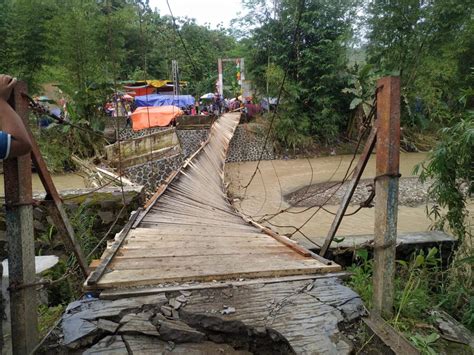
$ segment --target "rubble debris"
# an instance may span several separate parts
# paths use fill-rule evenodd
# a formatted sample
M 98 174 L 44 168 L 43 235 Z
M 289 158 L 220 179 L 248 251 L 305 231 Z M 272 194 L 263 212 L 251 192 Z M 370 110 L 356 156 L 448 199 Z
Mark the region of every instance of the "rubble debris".
M 99 341 L 99 342 L 84 352 L 83 351 L 83 355 L 93 355 L 97 354 L 104 355 L 128 355 L 128 351 L 126 346 L 123 341 L 121 336 L 114 335 L 112 336 L 108 336 Z
M 206 335 L 203 333 L 191 327 L 185 323 L 181 321 L 176 320 L 172 320 L 165 318 L 162 314 L 157 314 L 152 321 L 156 326 L 159 330 L 160 334 L 160 338 L 167 341 L 172 341 L 176 343 L 181 343 L 192 342 L 197 343 L 206 340 Z

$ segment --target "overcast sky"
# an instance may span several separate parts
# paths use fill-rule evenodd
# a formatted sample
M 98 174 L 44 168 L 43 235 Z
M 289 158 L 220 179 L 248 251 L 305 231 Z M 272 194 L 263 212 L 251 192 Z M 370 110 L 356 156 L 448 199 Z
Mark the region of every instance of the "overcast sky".
M 238 12 L 242 11 L 241 0 L 169 0 L 171 8 L 175 17 L 182 17 L 186 16 L 190 18 L 195 18 L 198 24 L 203 25 L 208 22 L 213 29 L 220 23 L 229 28 L 230 20 L 235 18 Z M 169 15 L 169 12 L 166 0 L 150 0 L 150 7 L 158 9 L 161 15 Z

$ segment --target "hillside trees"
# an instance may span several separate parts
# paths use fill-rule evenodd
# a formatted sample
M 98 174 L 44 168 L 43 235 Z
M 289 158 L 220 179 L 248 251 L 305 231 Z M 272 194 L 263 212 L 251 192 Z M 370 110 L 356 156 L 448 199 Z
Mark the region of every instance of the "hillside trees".
M 171 60 L 178 60 L 181 71 L 181 79 L 190 81 L 190 94 L 197 94 L 207 91 L 213 91 L 216 77 L 217 58 L 236 48 L 238 43 L 223 28 L 215 29 L 198 25 L 194 20 L 186 18 L 177 18 L 175 25 L 169 16 L 163 16 L 149 7 L 148 1 L 140 0 L 92 0 L 72 1 L 42 0 L 33 2 L 25 0 L 0 0 L 2 15 L 0 19 L 0 34 L 5 40 L 0 47 L 0 71 L 10 73 L 28 82 L 33 92 L 38 91 L 40 84 L 47 82 L 57 82 L 70 94 L 98 87 L 110 86 L 113 82 L 125 80 L 170 79 Z
M 388 72 L 393 71 L 400 74 L 402 82 L 402 91 L 404 106 L 402 121 L 405 127 L 423 129 L 430 127 L 434 128 L 455 123 L 450 120 L 465 108 L 458 100 L 473 83 L 470 72 L 474 66 L 474 22 L 472 2 L 464 0 L 444 0 L 430 1 L 408 0 L 393 2 L 374 0 L 368 3 L 368 60 L 379 68 Z
M 264 1 L 249 1 L 255 8 L 247 22 L 261 22 L 261 26 L 254 29 L 248 42 L 250 52 L 253 78 L 257 87 L 262 93 L 266 93 L 268 79 L 272 96 L 277 95 L 278 87 L 287 71 L 286 83 L 284 87 L 280 114 L 276 123 L 276 135 L 287 145 L 295 147 L 305 140 L 304 137 L 312 136 L 327 142 L 334 141 L 346 121 L 349 103 L 341 91 L 345 87 L 347 62 L 346 49 L 345 45 L 351 34 L 350 17 L 355 8 L 353 2 L 346 0 L 331 1 L 321 0 L 291 1 L 282 0 L 273 9 L 263 6 Z M 261 13 L 256 13 L 259 8 Z

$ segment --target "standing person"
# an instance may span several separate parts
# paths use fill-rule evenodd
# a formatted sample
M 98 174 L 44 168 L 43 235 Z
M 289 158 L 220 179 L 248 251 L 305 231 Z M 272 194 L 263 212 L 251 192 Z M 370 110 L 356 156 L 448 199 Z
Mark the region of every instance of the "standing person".
M 200 109 L 199 111 L 200 107 L 199 101 L 197 98 L 195 101 L 195 115 L 199 115 L 200 111 L 199 113 Z
M 16 85 L 17 80 L 7 75 L 0 75 L 0 123 L 1 127 L 0 136 L 0 160 L 21 156 L 29 153 L 31 149 L 31 142 L 27 131 L 21 119 L 18 115 L 7 102 L 15 85 Z

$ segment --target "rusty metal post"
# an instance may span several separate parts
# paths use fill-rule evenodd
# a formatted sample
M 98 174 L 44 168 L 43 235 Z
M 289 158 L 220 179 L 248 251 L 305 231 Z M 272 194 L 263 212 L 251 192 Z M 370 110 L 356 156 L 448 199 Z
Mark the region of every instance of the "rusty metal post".
M 80 245 L 75 236 L 75 233 L 64 208 L 62 200 L 55 186 L 46 164 L 41 154 L 40 149 L 28 125 L 26 125 L 25 128 L 29 134 L 32 146 L 31 155 L 33 161 L 46 192 L 45 206 L 52 219 L 65 246 L 69 251 L 73 252 L 85 278 L 89 275 L 88 264 Z
M 373 312 L 389 319 L 393 314 L 395 259 L 397 228 L 398 196 L 400 145 L 400 77 L 385 77 L 378 80 L 377 85 L 377 117 L 376 121 L 377 129 L 376 157 L 375 212 L 374 243 L 374 272 L 373 283 L 374 287 L 373 298 Z
M 4 160 L 5 199 L 6 209 L 6 233 L 8 241 L 8 257 L 10 292 L 11 324 L 13 354 L 28 354 L 33 350 L 38 340 L 37 324 L 37 300 L 36 289 L 32 287 L 15 288 L 15 286 L 31 284 L 35 282 L 35 258 L 32 199 L 32 179 L 30 154 L 15 158 Z M 28 103 L 20 95 L 27 92 L 27 85 L 23 82 L 18 82 L 9 102 L 26 124 L 28 119 Z

